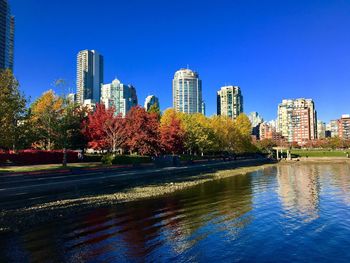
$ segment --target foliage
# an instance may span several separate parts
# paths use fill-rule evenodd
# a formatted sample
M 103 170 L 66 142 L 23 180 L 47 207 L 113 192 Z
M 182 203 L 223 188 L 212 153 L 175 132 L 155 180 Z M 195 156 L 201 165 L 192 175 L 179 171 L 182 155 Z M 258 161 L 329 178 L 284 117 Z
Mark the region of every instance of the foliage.
M 33 145 L 35 148 L 47 150 L 67 148 L 84 148 L 86 143 L 84 137 L 81 132 L 81 123 L 84 121 L 86 113 L 86 109 L 82 108 L 66 99 L 66 98 L 57 96 L 52 89 L 46 92 L 31 105 L 30 110 L 30 126 L 32 127 L 33 137 Z
M 101 159 L 102 164 L 107 165 L 112 165 L 112 162 L 114 158 L 114 155 L 112 154 L 108 154 L 104 155 Z
M 153 106 L 152 104 L 148 111 L 148 113 L 153 113 L 157 115 L 157 119 L 160 120 L 162 116 L 161 113 L 158 103 L 154 103 Z
M 89 112 L 87 120 L 83 124 L 83 132 L 88 139 L 88 146 L 93 149 L 98 150 L 104 150 L 115 153 L 119 148 L 123 147 L 125 139 L 125 134 L 124 130 L 125 122 L 121 115 L 115 115 L 115 109 L 112 107 L 107 110 L 103 104 L 97 104 L 95 112 Z
M 162 148 L 165 153 L 179 154 L 183 152 L 184 148 L 185 136 L 185 132 L 181 124 L 181 119 L 176 115 L 175 111 L 171 110 L 166 110 L 163 115 L 161 121 L 160 128 L 160 132 L 161 142 Z
M 148 156 L 130 155 L 117 155 L 113 157 L 112 164 L 121 165 L 133 164 L 133 165 L 145 163 L 151 163 L 152 161 L 152 159 Z
M 55 164 L 62 163 L 63 155 L 64 155 L 63 151 L 59 150 L 52 151 L 32 150 L 21 150 L 16 153 L 0 153 L 0 163 L 5 163 L 9 162 L 18 165 L 25 165 L 46 164 Z M 67 158 L 69 162 L 78 162 L 79 160 L 77 152 L 71 151 L 67 151 Z
M 26 107 L 25 109 L 26 100 L 19 90 L 19 84 L 10 70 L 7 70 L 0 72 L 0 128 L 1 132 L 0 141 L 0 149 L 10 150 L 11 149 L 17 149 L 19 145 L 18 144 L 23 138 L 23 134 L 25 134 L 26 126 L 26 118 L 25 120 L 26 112 Z
M 160 139 L 159 124 L 157 115 L 153 113 L 147 113 L 144 108 L 138 106 L 132 108 L 127 114 L 125 120 L 125 126 L 126 138 L 125 145 L 131 152 L 135 152 L 141 155 L 158 155 L 160 152 Z

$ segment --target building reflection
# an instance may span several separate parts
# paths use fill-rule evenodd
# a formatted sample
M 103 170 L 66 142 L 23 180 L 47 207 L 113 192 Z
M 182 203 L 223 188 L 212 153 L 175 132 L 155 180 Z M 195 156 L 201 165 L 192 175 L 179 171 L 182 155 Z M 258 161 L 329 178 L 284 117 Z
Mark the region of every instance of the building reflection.
M 278 193 L 285 211 L 291 215 L 291 216 L 300 215 L 308 221 L 313 220 L 319 217 L 319 196 L 320 192 L 319 173 L 319 167 L 311 164 L 303 165 L 296 164 L 294 165 L 279 165 L 277 168 Z
M 350 164 L 348 163 L 338 163 L 340 164 L 333 165 L 329 165 L 327 174 L 329 175 L 329 179 L 332 183 L 335 188 L 336 189 L 342 193 L 339 195 L 347 205 L 350 205 Z

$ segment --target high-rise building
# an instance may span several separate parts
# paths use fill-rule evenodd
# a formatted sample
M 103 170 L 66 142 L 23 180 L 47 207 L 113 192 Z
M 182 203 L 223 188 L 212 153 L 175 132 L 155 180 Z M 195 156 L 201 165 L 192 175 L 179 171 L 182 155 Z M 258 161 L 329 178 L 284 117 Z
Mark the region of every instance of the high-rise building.
M 260 139 L 260 126 L 264 121 L 262 117 L 260 116 L 258 112 L 251 112 L 248 116 L 249 119 L 251 123 L 252 129 L 252 135 L 255 136 L 256 139 Z
M 350 140 L 350 115 L 343 115 L 338 121 L 338 130 L 339 138 L 345 139 L 346 140 Z
M 0 0 L 0 69 L 9 69 L 13 70 L 14 56 L 14 40 L 15 20 L 11 14 L 10 6 L 7 0 Z
M 217 93 L 217 114 L 220 115 L 227 116 L 233 119 L 237 118 L 242 112 L 243 114 L 243 96 L 242 96 L 240 88 L 237 86 L 223 86 Z
M 322 139 L 326 137 L 326 125 L 325 123 L 321 121 L 317 121 L 317 131 L 318 135 L 317 137 L 318 139 Z
M 157 104 L 158 108 L 160 107 L 159 103 L 159 99 L 154 95 L 150 95 L 148 96 L 147 96 L 145 100 L 144 107 L 146 111 L 150 111 L 148 110 L 152 107 L 150 106 Z
M 317 115 L 314 104 L 313 100 L 309 99 L 305 99 L 301 99 L 289 100 L 283 100 L 281 104 L 279 104 L 278 109 L 278 119 L 277 132 L 281 132 L 282 136 L 286 138 L 289 143 L 296 142 L 300 145 L 303 145 L 309 141 L 317 138 Z
M 339 135 L 338 128 L 339 130 L 338 124 L 338 120 L 332 120 L 326 125 L 326 129 L 328 132 L 327 131 L 328 136 L 330 134 L 329 138 L 330 137 L 338 137 Z
M 77 60 L 77 102 L 83 105 L 85 100 L 90 100 L 95 103 L 100 102 L 101 86 L 103 82 L 104 71 L 103 64 L 103 56 L 94 50 L 83 50 L 78 53 Z
M 177 112 L 181 112 L 190 114 L 195 113 L 204 113 L 203 105 L 202 92 L 202 83 L 199 78 L 199 74 L 189 69 L 180 69 L 175 73 L 173 81 L 173 107 Z
M 127 113 L 132 107 L 137 106 L 138 102 L 137 98 L 136 89 L 131 85 L 125 85 L 121 83 L 117 78 L 110 84 L 102 85 L 101 94 L 101 101 L 105 106 L 106 108 L 115 107 L 115 114 L 121 114 L 124 118 Z

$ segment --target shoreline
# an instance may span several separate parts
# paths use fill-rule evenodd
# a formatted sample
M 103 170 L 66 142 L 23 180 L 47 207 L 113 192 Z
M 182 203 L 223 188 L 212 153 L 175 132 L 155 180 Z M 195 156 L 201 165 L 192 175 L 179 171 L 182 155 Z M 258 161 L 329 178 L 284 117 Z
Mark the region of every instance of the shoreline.
M 204 172 L 200 173 L 190 180 L 185 176 L 182 181 L 180 177 L 171 182 L 162 181 L 159 177 L 158 181 L 146 183 L 141 186 L 137 186 L 117 191 L 113 193 L 103 194 L 99 194 L 76 198 L 54 201 L 12 210 L 4 210 L 0 211 L 0 233 L 12 232 L 16 232 L 39 223 L 43 223 L 51 220 L 55 220 L 68 215 L 73 212 L 81 212 L 88 209 L 107 206 L 159 197 L 170 194 L 205 183 L 226 178 L 249 173 L 275 166 L 276 163 L 243 166 L 235 168 L 230 168 L 213 172 Z
M 350 158 L 344 157 L 301 157 L 299 158 L 295 158 L 291 160 L 287 160 L 283 159 L 278 163 L 282 164 L 303 163 L 350 163 Z

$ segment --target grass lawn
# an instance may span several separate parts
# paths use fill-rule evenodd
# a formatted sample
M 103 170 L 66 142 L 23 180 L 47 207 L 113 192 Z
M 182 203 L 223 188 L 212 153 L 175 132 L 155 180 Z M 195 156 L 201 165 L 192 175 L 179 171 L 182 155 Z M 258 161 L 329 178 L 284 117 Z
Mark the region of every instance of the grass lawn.
M 40 165 L 20 166 L 6 166 L 0 167 L 0 173 L 4 173 L 23 172 L 33 172 L 47 170 L 58 170 L 63 169 L 78 168 L 82 168 L 97 167 L 102 165 L 99 163 L 73 163 L 71 164 L 67 164 L 69 165 L 65 168 L 60 164 L 52 164 Z
M 342 157 L 346 157 L 346 153 L 349 152 L 350 155 L 350 150 L 347 151 L 345 150 L 340 151 L 340 150 L 299 150 L 293 150 L 290 152 L 294 155 L 298 155 L 301 157 Z

